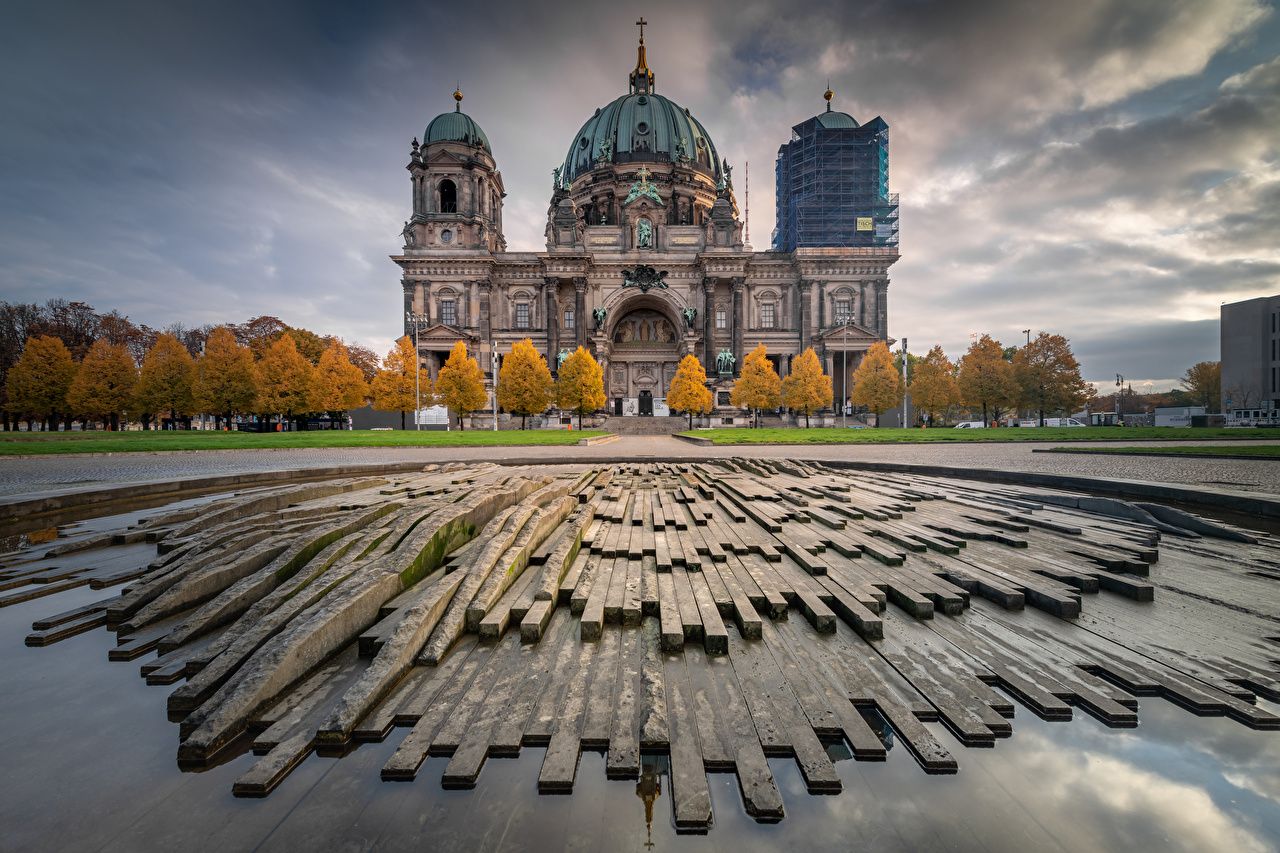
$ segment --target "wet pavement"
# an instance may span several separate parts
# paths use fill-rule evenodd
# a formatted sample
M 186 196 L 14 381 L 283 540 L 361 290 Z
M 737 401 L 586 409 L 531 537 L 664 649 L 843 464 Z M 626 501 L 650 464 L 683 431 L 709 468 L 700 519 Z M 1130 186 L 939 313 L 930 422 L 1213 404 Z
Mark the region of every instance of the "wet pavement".
M 246 450 L 0 458 L 0 495 L 28 494 L 134 482 L 167 481 L 193 477 L 348 465 L 410 462 L 505 461 L 563 461 L 699 459 L 731 456 L 879 462 L 949 466 L 960 469 L 985 469 L 1208 486 L 1233 490 L 1280 493 L 1280 463 L 1270 460 L 1220 459 L 1034 453 L 1034 449 L 1061 446 L 1068 442 L 979 444 L 779 445 L 700 447 L 668 436 L 626 436 L 614 442 L 588 447 L 389 448 Z M 1223 443 L 1209 442 L 1142 442 L 1143 446 Z M 1085 442 L 1090 447 L 1133 445 L 1122 442 Z

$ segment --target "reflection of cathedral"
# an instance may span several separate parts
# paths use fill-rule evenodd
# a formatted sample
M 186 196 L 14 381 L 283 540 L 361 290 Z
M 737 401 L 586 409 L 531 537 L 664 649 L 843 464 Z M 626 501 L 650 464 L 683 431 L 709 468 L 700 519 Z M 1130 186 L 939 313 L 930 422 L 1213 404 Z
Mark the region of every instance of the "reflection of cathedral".
M 721 390 L 728 391 L 746 351 L 763 342 L 782 376 L 804 347 L 814 346 L 840 392 L 845 352 L 850 372 L 869 345 L 887 336 L 887 269 L 898 257 L 896 246 L 805 247 L 786 252 L 753 252 L 744 243 L 732 172 L 700 122 L 687 110 L 655 91 L 655 73 L 648 68 L 642 27 L 636 65 L 629 76 L 629 92 L 595 111 L 572 139 L 564 163 L 555 169 L 543 252 L 507 252 L 502 232 L 503 182 L 486 135 L 459 107 L 433 119 L 411 150 L 412 217 L 404 226 L 404 250 L 393 258 L 402 270 L 405 312 L 420 317 L 420 352 L 433 373 L 457 339 L 466 340 L 487 371 L 492 345 L 505 354 L 516 340 L 529 336 L 555 369 L 558 355 L 582 344 L 603 364 L 610 412 L 663 413 L 661 400 L 681 356 L 695 353 Z M 727 394 L 716 401 L 727 408 Z

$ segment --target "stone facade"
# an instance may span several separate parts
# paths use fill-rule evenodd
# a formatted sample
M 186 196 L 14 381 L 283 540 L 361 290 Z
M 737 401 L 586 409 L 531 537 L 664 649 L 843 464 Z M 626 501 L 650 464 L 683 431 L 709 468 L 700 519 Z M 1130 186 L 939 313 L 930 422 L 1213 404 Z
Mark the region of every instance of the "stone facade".
M 722 162 L 696 120 L 683 110 L 696 141 L 650 132 L 643 110 L 680 110 L 654 91 L 642 44 L 628 94 L 604 108 L 605 127 L 599 109 L 574 139 L 564 166 L 557 170 L 547 215 L 545 252 L 507 252 L 502 235 L 502 179 L 482 134 L 414 143 L 409 166 L 413 187 L 413 216 L 406 224 L 404 249 L 391 259 L 400 267 L 408 334 L 410 312 L 417 315 L 422 357 L 433 374 L 456 339 L 464 339 L 488 371 L 494 345 L 501 356 L 518 340 L 530 337 L 555 371 L 559 355 L 584 345 L 604 367 L 609 411 L 619 414 L 662 414 L 662 400 L 680 357 L 690 352 L 700 359 L 720 391 L 729 391 L 746 352 L 762 342 L 784 377 L 793 358 L 812 345 L 832 377 L 837 401 L 842 397 L 844 365 L 851 373 L 870 344 L 887 339 L 889 267 L 898 259 L 897 247 L 801 248 L 791 252 L 753 252 L 745 242 L 729 165 Z M 716 370 L 724 351 L 733 355 L 732 370 Z M 727 394 L 717 394 L 717 403 L 728 413 Z M 596 145 L 593 159 L 581 154 Z

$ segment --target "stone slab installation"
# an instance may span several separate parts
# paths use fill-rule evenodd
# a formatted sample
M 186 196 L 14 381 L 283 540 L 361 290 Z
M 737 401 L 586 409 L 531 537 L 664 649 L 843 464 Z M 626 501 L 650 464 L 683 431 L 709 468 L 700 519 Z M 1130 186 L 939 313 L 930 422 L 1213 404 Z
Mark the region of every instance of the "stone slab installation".
M 118 635 L 110 660 L 139 662 L 148 684 L 170 685 L 166 706 L 179 731 L 178 767 L 198 768 L 249 748 L 261 756 L 232 786 L 236 796 L 266 797 L 315 752 L 341 757 L 358 741 L 396 739 L 381 779 L 414 781 L 429 756 L 448 756 L 439 784 L 473 788 L 488 758 L 545 747 L 537 791 L 563 794 L 597 780 L 578 778 L 582 750 L 604 751 L 609 778 L 640 778 L 644 755 L 669 755 L 672 819 L 680 831 L 707 831 L 714 821 L 707 772 L 735 772 L 744 810 L 758 821 L 781 821 L 787 808 L 767 759 L 794 758 L 811 794 L 840 794 L 829 748 L 838 743 L 860 761 L 878 761 L 900 746 L 929 774 L 955 773 L 963 763 L 928 725 L 941 724 L 965 747 L 995 747 L 1013 732 L 1015 711 L 1066 723 L 1079 711 L 1119 728 L 1138 725 L 1140 696 L 1160 696 L 1198 715 L 1226 716 L 1254 729 L 1279 729 L 1280 719 L 1255 700 L 1280 701 L 1280 539 L 1169 508 L 1032 488 L 923 476 L 845 471 L 816 461 L 723 459 L 699 463 L 532 465 L 456 464 L 226 492 L 153 510 L 128 525 L 94 524 L 0 555 L 0 607 L 86 587 L 110 590 L 96 603 L 56 606 L 34 623 L 27 644 L 40 647 L 104 627 Z

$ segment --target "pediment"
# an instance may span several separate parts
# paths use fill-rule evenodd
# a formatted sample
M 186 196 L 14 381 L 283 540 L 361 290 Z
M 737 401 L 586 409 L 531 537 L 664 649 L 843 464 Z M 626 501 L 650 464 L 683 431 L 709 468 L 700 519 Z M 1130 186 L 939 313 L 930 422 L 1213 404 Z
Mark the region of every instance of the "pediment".
M 423 160 L 427 165 L 443 163 L 458 164 L 465 164 L 470 158 L 466 157 L 454 152 L 446 150 L 436 150 L 428 157 Z
M 469 337 L 458 327 L 441 323 L 437 323 L 423 329 L 419 333 L 419 339 L 438 338 L 447 338 L 454 341 Z
M 850 323 L 846 325 L 834 326 L 825 330 L 816 336 L 820 340 L 831 342 L 847 340 L 851 342 L 874 342 L 880 340 L 880 336 L 875 332 L 865 327 L 855 323 Z

